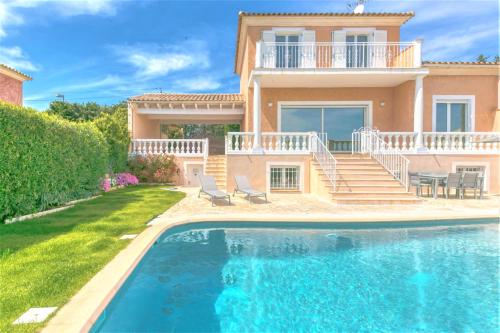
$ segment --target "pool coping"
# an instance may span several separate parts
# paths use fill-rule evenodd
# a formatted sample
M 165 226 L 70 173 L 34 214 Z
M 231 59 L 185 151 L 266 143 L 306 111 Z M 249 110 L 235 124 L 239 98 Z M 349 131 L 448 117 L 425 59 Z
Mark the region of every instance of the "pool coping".
M 393 216 L 384 218 L 363 216 L 352 217 L 347 219 L 343 216 L 330 216 L 310 214 L 304 214 L 291 216 L 281 215 L 266 215 L 249 217 L 248 214 L 242 215 L 233 214 L 224 216 L 208 214 L 202 217 L 184 217 L 151 225 L 130 242 L 128 246 L 117 254 L 112 260 L 77 292 L 49 321 L 41 332 L 88 332 L 99 318 L 102 312 L 110 302 L 149 249 L 162 234 L 173 227 L 195 223 L 208 222 L 216 223 L 221 222 L 286 222 L 291 223 L 296 222 L 321 224 L 322 223 L 378 223 L 382 222 L 393 223 L 414 221 L 419 222 L 429 222 L 430 225 L 436 221 L 460 219 L 469 220 L 500 218 L 498 214 L 487 213 L 473 216 L 455 215 L 432 217 L 423 215 L 415 217 Z M 158 217 L 152 221 L 162 217 Z

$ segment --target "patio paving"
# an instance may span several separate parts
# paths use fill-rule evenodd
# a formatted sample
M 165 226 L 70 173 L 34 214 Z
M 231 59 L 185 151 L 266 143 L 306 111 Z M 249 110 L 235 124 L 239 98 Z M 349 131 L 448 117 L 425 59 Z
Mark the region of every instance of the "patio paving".
M 177 221 L 189 219 L 196 220 L 202 219 L 215 221 L 220 220 L 250 220 L 255 219 L 286 220 L 353 221 L 376 221 L 442 219 L 463 218 L 500 217 L 500 196 L 487 196 L 482 200 L 474 200 L 473 197 L 462 200 L 452 198 L 447 200 L 443 198 L 435 199 L 423 197 L 422 203 L 401 205 L 338 205 L 333 202 L 316 196 L 312 194 L 270 194 L 268 204 L 263 200 L 255 199 L 251 205 L 241 194 L 231 198 L 231 205 L 222 200 L 217 200 L 217 206 L 212 207 L 207 196 L 198 197 L 198 188 L 179 188 L 187 194 L 186 198 L 152 221 L 149 225 L 167 225 Z

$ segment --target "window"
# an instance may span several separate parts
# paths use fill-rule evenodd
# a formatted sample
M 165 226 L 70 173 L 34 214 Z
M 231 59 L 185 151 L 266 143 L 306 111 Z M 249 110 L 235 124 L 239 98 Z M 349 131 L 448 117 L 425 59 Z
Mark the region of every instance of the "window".
M 337 106 L 333 105 L 328 107 L 318 106 L 285 106 L 281 108 L 280 119 L 280 130 L 286 132 L 305 132 L 314 131 L 320 133 L 326 133 L 328 137 L 328 143 L 330 151 L 351 151 L 352 132 L 366 125 L 368 114 L 366 106 L 351 105 Z
M 276 35 L 276 68 L 298 68 L 299 62 L 299 44 L 298 46 L 299 39 L 299 35 Z
M 347 59 L 346 66 L 356 68 L 363 68 L 368 66 L 368 35 L 346 35 L 347 50 Z
M 270 169 L 270 190 L 299 190 L 300 186 L 299 177 L 300 171 L 298 166 L 272 166 Z
M 434 101 L 433 114 L 433 131 L 442 132 L 464 132 L 473 131 L 474 123 L 474 96 L 434 96 L 433 101 Z

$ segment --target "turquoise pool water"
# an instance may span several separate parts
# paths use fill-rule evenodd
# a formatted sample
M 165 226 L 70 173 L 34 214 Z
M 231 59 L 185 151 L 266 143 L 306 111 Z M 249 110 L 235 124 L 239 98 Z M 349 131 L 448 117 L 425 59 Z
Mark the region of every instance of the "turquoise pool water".
M 406 227 L 388 228 L 383 225 L 366 227 L 343 224 L 315 226 L 301 224 L 294 227 L 277 225 L 247 224 L 237 228 L 227 224 L 201 224 L 173 229 L 164 234 L 149 251 L 108 306 L 93 328 L 94 332 L 459 332 L 499 332 L 499 232 L 497 223 L 485 223 L 410 228 Z

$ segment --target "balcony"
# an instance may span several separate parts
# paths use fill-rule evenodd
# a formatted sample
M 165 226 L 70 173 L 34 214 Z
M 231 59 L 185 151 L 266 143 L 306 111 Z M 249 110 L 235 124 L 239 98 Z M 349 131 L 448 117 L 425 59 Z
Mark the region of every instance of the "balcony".
M 270 42 L 258 41 L 256 47 L 256 63 L 253 75 L 262 77 L 262 87 L 300 87 L 306 84 L 310 87 L 393 87 L 406 81 L 415 79 L 419 75 L 426 75 L 429 71 L 421 66 L 421 40 L 412 42 L 393 42 L 379 43 L 375 42 L 357 43 L 309 42 Z
M 318 43 L 291 42 L 287 43 L 281 42 L 266 42 L 260 41 L 260 51 L 257 55 L 257 67 L 272 69 L 333 69 L 337 68 L 346 69 L 375 69 L 398 68 L 419 68 L 421 65 L 420 46 L 420 42 L 380 43 L 371 42 L 363 43 L 334 43 L 328 42 Z

